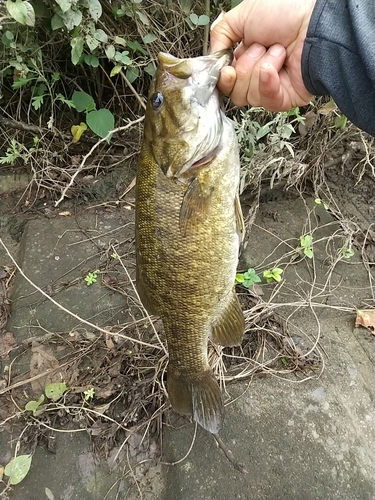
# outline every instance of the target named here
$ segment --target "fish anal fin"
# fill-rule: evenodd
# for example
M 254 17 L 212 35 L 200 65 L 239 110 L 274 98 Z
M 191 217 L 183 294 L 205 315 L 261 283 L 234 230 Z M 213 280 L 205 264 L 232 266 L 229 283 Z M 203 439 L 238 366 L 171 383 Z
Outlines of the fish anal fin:
M 235 212 L 237 231 L 241 243 L 243 242 L 245 235 L 245 225 L 243 217 L 241 205 L 240 203 L 239 194 L 237 193 L 235 197 Z
M 189 185 L 186 191 L 181 205 L 179 221 L 181 233 L 185 236 L 189 229 L 204 222 L 208 214 L 212 195 L 214 188 L 206 186 L 200 177 L 196 177 Z
M 233 288 L 226 305 L 217 321 L 213 324 L 211 334 L 211 339 L 213 342 L 223 346 L 235 346 L 241 344 L 245 327 L 244 316 L 236 294 Z
M 169 367 L 167 377 L 167 389 L 172 408 L 179 413 L 192 416 L 195 421 L 205 429 L 210 432 L 216 434 L 218 433 L 222 425 L 224 417 L 224 412 L 221 392 L 218 383 L 210 371 L 206 371 L 194 375 L 178 374 Z

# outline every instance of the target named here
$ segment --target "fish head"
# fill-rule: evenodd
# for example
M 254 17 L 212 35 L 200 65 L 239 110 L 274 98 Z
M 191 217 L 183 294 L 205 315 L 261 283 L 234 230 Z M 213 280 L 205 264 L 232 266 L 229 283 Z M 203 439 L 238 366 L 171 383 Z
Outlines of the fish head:
M 158 53 L 158 67 L 150 87 L 146 113 L 144 142 L 158 165 L 167 177 L 183 182 L 188 182 L 216 155 L 222 142 L 224 116 L 220 108 L 219 95 L 216 86 L 222 68 L 231 62 L 231 51 L 226 50 L 200 57 L 183 59 L 177 58 L 167 53 Z

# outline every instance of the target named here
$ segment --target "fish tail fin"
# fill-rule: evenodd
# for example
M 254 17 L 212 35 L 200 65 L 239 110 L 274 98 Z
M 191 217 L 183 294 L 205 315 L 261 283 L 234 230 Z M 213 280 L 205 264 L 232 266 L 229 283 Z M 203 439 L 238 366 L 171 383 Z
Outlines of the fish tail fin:
M 244 317 L 238 298 L 234 289 L 233 289 L 230 295 L 227 303 L 219 318 L 212 327 L 211 338 L 213 342 L 223 346 L 233 346 L 241 344 L 245 327 Z
M 179 413 L 184 414 L 192 415 L 195 421 L 208 431 L 214 434 L 218 433 L 222 425 L 224 417 L 224 410 L 220 388 L 216 380 L 210 371 L 206 371 L 201 374 L 190 376 L 183 374 L 176 375 L 173 370 L 168 370 L 167 387 L 168 393 L 173 409 Z

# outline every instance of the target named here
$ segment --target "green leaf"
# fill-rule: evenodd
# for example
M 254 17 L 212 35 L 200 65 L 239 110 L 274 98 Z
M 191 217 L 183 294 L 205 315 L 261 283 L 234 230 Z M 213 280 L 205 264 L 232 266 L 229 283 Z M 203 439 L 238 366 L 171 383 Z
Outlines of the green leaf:
M 39 414 L 43 413 L 43 409 L 38 411 L 38 409 L 40 406 L 44 401 L 44 395 L 42 394 L 39 399 L 38 401 L 29 401 L 25 406 L 25 410 L 34 412 L 33 413 L 35 417 L 36 416 Z
M 45 95 L 38 95 L 40 96 L 36 96 L 32 97 L 31 102 L 32 100 L 32 105 L 35 110 L 39 110 L 42 105 L 43 104 Z
M 75 110 L 75 106 L 73 101 L 68 99 L 60 93 L 59 92 L 56 96 L 55 100 L 58 101 L 60 101 L 67 105 L 70 108 L 74 108 Z
M 6 31 L 3 35 L 1 39 L 4 46 L 9 47 L 11 44 L 14 38 L 14 36 L 12 32 L 8 31 Z
M 139 76 L 140 72 L 138 68 L 139 67 L 128 67 L 126 71 L 126 76 L 130 83 L 133 83 Z
M 56 2 L 59 6 L 62 12 L 66 12 L 67 11 L 71 8 L 73 1 L 71 0 L 56 0 Z
M 144 25 L 149 26 L 149 20 L 146 14 L 138 10 L 136 10 L 136 14 L 140 20 Z
M 84 62 L 90 66 L 95 68 L 99 66 L 99 60 L 97 57 L 90 54 L 85 54 L 84 57 Z
M 92 36 L 89 34 L 87 34 L 85 40 L 91 52 L 93 51 L 99 46 L 100 42 Z
M 132 63 L 132 61 L 128 56 L 129 52 L 127 51 L 120 52 L 116 51 L 115 56 L 114 58 L 116 62 L 119 62 L 126 66 Z
M 88 94 L 82 91 L 75 91 L 72 96 L 72 100 L 77 111 L 80 112 L 94 109 L 96 107 L 94 99 Z
M 243 273 L 237 273 L 235 279 L 235 284 L 240 284 L 244 283 L 244 277 Z
M 336 116 L 334 121 L 336 128 L 342 130 L 345 128 L 347 121 L 347 117 L 344 115 L 339 115 L 337 116 Z
M 147 53 L 140 43 L 137 41 L 127 41 L 126 45 L 131 49 L 134 51 L 137 51 L 143 54 L 144 55 L 148 54 Z
M 312 236 L 308 234 L 307 235 L 301 236 L 300 239 L 300 244 L 302 248 L 309 247 L 312 245 Z
M 105 52 L 108 59 L 110 60 L 114 58 L 115 54 L 115 47 L 112 45 L 107 45 L 105 48 Z
M 31 4 L 27 1 L 17 0 L 14 2 L 11 0 L 7 0 L 6 4 L 6 8 L 10 16 L 22 25 L 33 26 L 35 25 L 35 13 L 33 8 Z
M 144 67 L 144 71 L 149 74 L 149 75 L 154 76 L 156 69 L 153 63 L 151 62 Z
M 29 471 L 31 465 L 32 455 L 19 455 L 11 460 L 6 466 L 4 472 L 10 478 L 9 481 L 10 485 L 15 485 L 21 482 L 25 477 Z
M 45 386 L 45 395 L 50 399 L 55 402 L 59 400 L 65 392 L 67 388 L 66 384 L 64 382 L 60 383 L 52 383 Z
M 114 41 L 114 43 L 119 45 L 126 46 L 127 43 L 125 39 L 121 37 L 117 36 L 115 36 Z
M 86 119 L 87 124 L 93 132 L 97 135 L 102 138 L 106 137 L 109 132 L 114 128 L 114 117 L 110 110 L 104 109 L 98 109 L 100 110 L 88 112 Z
M 97 29 L 93 34 L 94 37 L 101 42 L 106 43 L 108 42 L 108 37 L 106 33 L 101 29 Z
M 343 247 L 341 250 L 342 257 L 346 259 L 350 259 L 355 253 L 355 251 L 351 248 Z
M 112 77 L 116 75 L 122 70 L 123 66 L 121 65 L 116 65 L 116 67 L 115 65 L 111 71 L 110 76 L 111 77 Z
M 71 55 L 71 59 L 73 64 L 76 65 L 78 64 L 81 58 L 83 51 L 84 41 L 82 37 L 78 36 L 71 39 L 71 48 L 72 46 Z
M 197 15 L 198 14 L 192 13 L 191 13 L 189 17 L 190 21 L 196 26 L 198 25 L 198 19 L 199 19 Z
M 51 29 L 54 31 L 61 28 L 65 26 L 64 22 L 61 16 L 57 13 L 52 17 L 51 22 Z
M 155 34 L 151 33 L 147 33 L 143 38 L 143 42 L 146 44 L 154 42 L 156 39 L 157 41 L 157 36 Z
M 311 247 L 306 247 L 308 248 L 304 248 L 303 252 L 305 256 L 311 259 L 313 258 L 313 251 Z
M 98 1 L 100 0 L 89 0 L 88 5 L 89 12 L 91 16 L 94 21 L 98 21 L 102 14 L 102 7 L 100 2 Z
M 60 14 L 63 20 L 64 24 L 68 31 L 72 31 L 75 27 L 80 25 L 82 21 L 82 12 L 78 10 L 69 10 L 66 12 L 64 12 Z
M 206 15 L 200 15 L 198 19 L 197 25 L 198 24 L 200 26 L 204 26 L 208 24 L 209 24 L 210 20 L 208 16 Z

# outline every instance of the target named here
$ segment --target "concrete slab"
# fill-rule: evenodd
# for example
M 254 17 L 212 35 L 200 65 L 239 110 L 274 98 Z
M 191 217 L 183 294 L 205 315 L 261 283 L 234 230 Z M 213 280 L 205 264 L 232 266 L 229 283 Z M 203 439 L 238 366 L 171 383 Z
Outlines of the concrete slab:
M 268 376 L 256 376 L 251 382 L 228 385 L 226 419 L 221 435 L 236 457 L 250 472 L 246 476 L 235 471 L 209 434 L 198 428 L 195 443 L 189 455 L 176 466 L 159 464 L 156 468 L 136 467 L 131 488 L 128 473 L 123 481 L 123 471 L 128 469 L 126 458 L 112 476 L 106 461 L 95 462 L 88 439 L 84 432 L 60 436 L 56 456 L 38 447 L 28 476 L 13 491 L 11 497 L 16 500 L 45 498 L 45 486 L 58 498 L 64 500 L 79 499 L 90 500 L 119 498 L 153 500 L 225 500 L 229 499 L 278 500 L 287 497 L 296 500 L 374 500 L 374 354 L 373 337 L 363 329 L 353 330 L 354 308 L 372 296 L 367 272 L 358 254 L 348 262 L 336 262 L 335 258 L 344 241 L 337 224 L 326 211 L 314 208 L 313 200 L 290 196 L 263 204 L 250 236 L 250 241 L 241 261 L 243 268 L 254 267 L 259 271 L 276 265 L 285 269 L 283 284 L 275 295 L 275 284 L 263 286 L 265 297 L 280 305 L 277 311 L 289 320 L 289 328 L 314 336 L 320 331 L 320 346 L 325 352 L 325 368 L 320 378 L 301 383 L 293 376 L 286 379 Z M 99 283 L 88 287 L 84 281 L 86 273 L 107 265 L 103 257 L 110 248 L 111 241 L 122 242 L 124 261 L 130 272 L 135 271 L 132 250 L 133 222 L 128 213 L 94 210 L 77 217 L 59 218 L 29 221 L 21 243 L 18 260 L 25 272 L 37 285 L 50 293 L 56 300 L 81 316 L 103 326 L 128 321 L 130 304 L 120 294 L 112 293 Z M 56 331 L 68 335 L 70 330 L 82 327 L 78 321 L 58 310 L 30 287 L 21 276 L 16 277 L 12 295 L 12 316 L 7 326 L 19 340 Z M 163 463 L 179 461 L 189 450 L 194 433 L 194 425 L 184 420 L 185 426 L 173 429 L 167 418 L 163 431 Z M 314 262 L 295 260 L 299 236 L 314 229 Z M 10 436 L 4 432 L 0 434 L 1 463 L 6 464 L 14 450 Z M 119 267 L 113 269 L 113 276 L 125 280 L 124 271 Z

